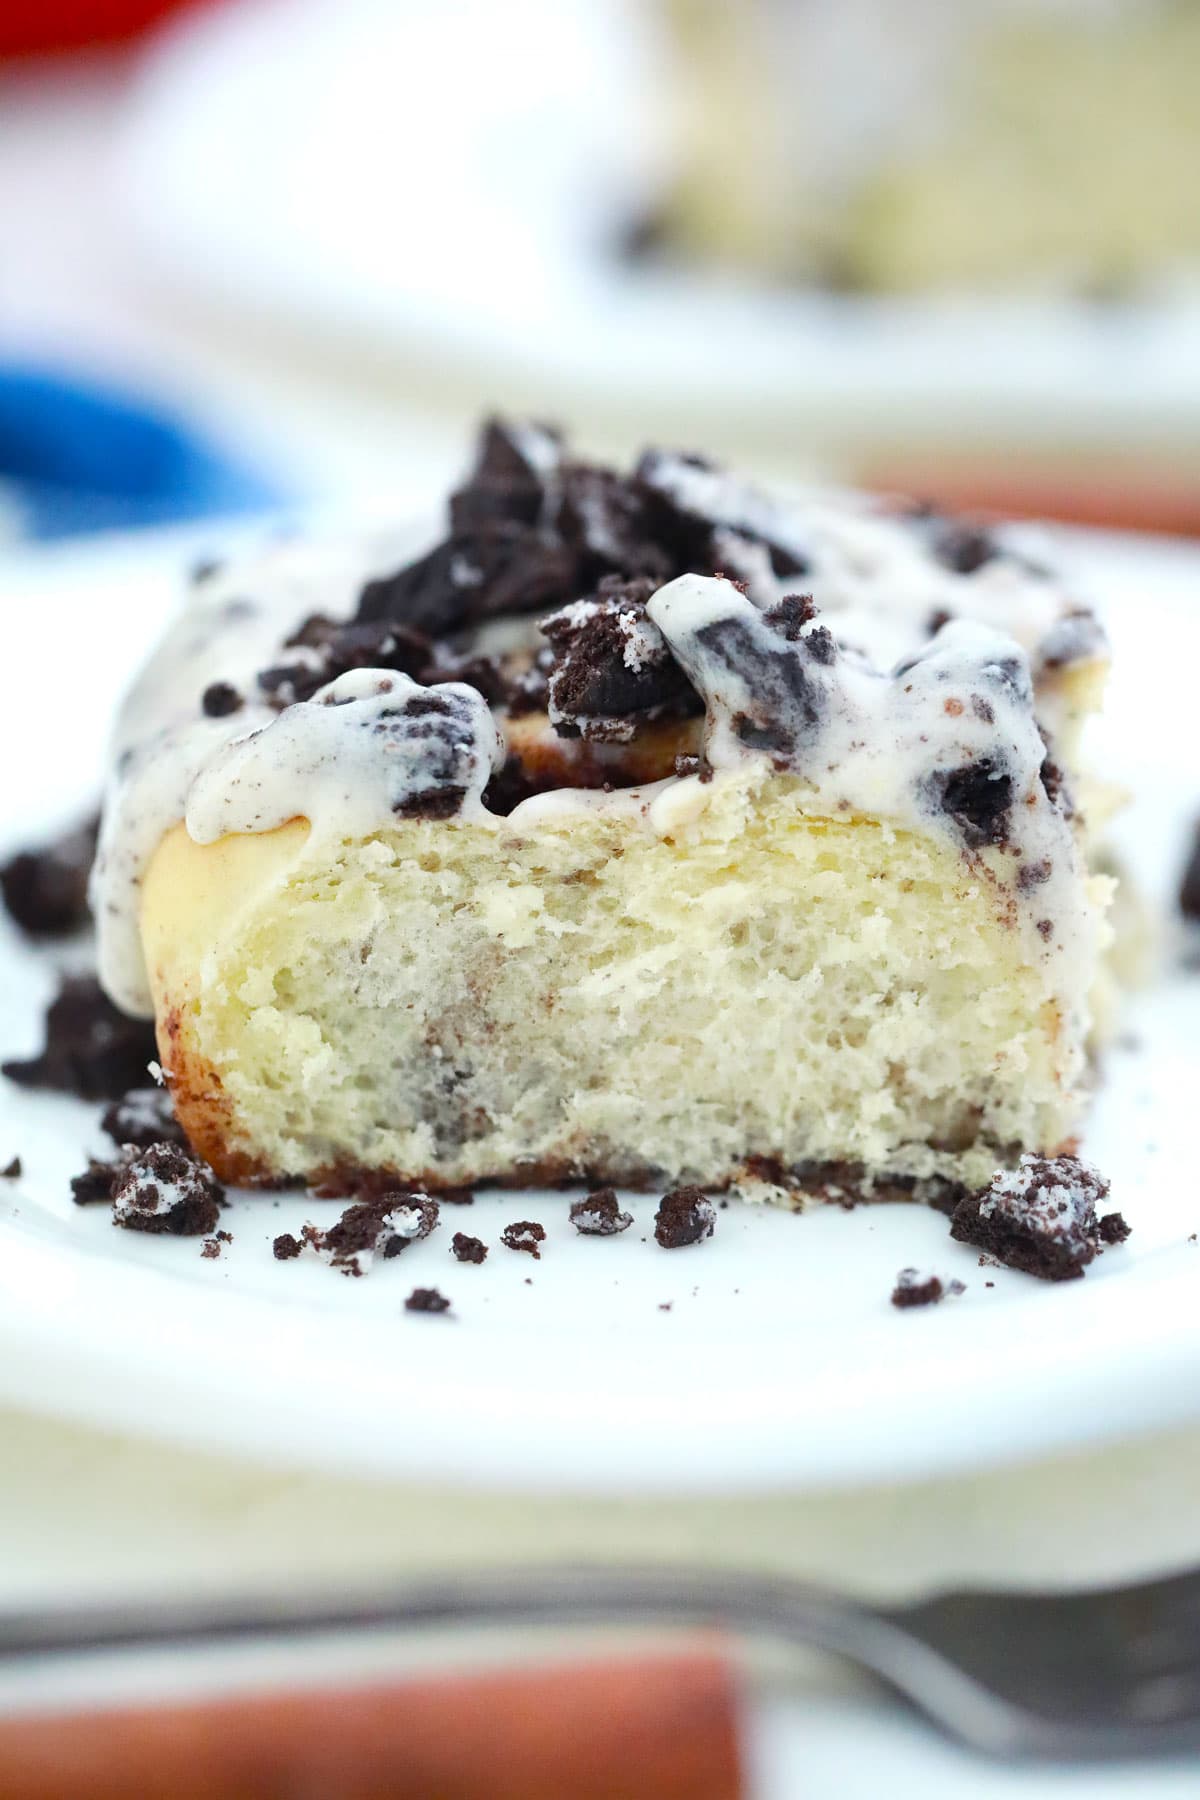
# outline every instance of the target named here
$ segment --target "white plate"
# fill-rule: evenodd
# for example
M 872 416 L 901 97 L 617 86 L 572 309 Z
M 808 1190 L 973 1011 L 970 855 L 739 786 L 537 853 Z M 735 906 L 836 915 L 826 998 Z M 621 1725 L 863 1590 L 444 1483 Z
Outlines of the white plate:
M 224 1222 L 236 1239 L 217 1262 L 202 1260 L 198 1241 L 155 1240 L 112 1229 L 104 1209 L 76 1210 L 66 1187 L 87 1149 L 103 1150 L 93 1107 L 0 1085 L 0 1162 L 19 1151 L 26 1174 L 0 1186 L 0 1397 L 80 1419 L 344 1471 L 538 1486 L 717 1490 L 902 1478 L 1014 1458 L 1200 1416 L 1200 1204 L 1195 1175 L 1197 977 L 1173 976 L 1140 996 L 1129 1018 L 1139 1046 L 1116 1049 L 1086 1140 L 1135 1232 L 1128 1246 L 1105 1253 L 1083 1281 L 1053 1288 L 1002 1270 L 982 1269 L 936 1214 L 911 1205 L 793 1215 L 730 1206 L 710 1243 L 667 1254 L 648 1235 L 654 1200 L 635 1198 L 636 1227 L 615 1241 L 577 1238 L 560 1194 L 499 1195 L 445 1213 L 437 1234 L 358 1281 L 316 1264 L 273 1261 L 271 1237 L 335 1209 L 295 1197 L 237 1197 Z M 8 681 L 0 726 L 8 841 L 54 821 L 91 786 L 103 724 L 117 686 L 157 628 L 167 601 L 161 557 L 134 561 L 117 545 L 104 552 L 28 553 L 0 569 L 0 602 L 15 634 L 12 668 L 44 666 L 47 636 L 57 646 L 53 673 Z M 1063 548 L 1108 607 L 1118 666 L 1098 756 L 1136 791 L 1123 835 L 1152 894 L 1169 894 L 1193 802 L 1194 673 L 1200 653 L 1200 553 L 1077 535 Z M 0 1047 L 6 1055 L 34 1049 L 51 968 L 6 930 L 0 942 Z M 963 1277 L 966 1295 L 924 1312 L 897 1313 L 887 1302 L 894 1276 L 907 1263 Z M 526 1216 L 544 1221 L 548 1238 L 539 1262 L 497 1245 L 501 1225 Z M 438 1285 L 454 1300 L 452 1317 L 407 1316 L 402 1302 L 413 1285 Z M 485 1266 L 458 1266 L 448 1251 L 455 1228 L 480 1235 L 493 1246 Z
M 192 15 L 150 55 L 119 161 L 119 193 L 144 253 L 175 281 L 221 305 L 304 328 L 337 346 L 381 352 L 444 393 L 487 392 L 511 404 L 641 420 L 649 432 L 739 428 L 794 451 L 816 434 L 849 445 L 884 435 L 909 445 L 922 435 L 1118 446 L 1177 438 L 1196 444 L 1200 414 L 1200 305 L 1193 290 L 1125 308 L 1049 299 L 851 299 L 761 287 L 749 279 L 632 268 L 611 252 L 620 228 L 645 207 L 668 157 L 666 79 L 651 10 L 624 0 L 462 0 L 439 8 L 414 0 L 261 0 Z

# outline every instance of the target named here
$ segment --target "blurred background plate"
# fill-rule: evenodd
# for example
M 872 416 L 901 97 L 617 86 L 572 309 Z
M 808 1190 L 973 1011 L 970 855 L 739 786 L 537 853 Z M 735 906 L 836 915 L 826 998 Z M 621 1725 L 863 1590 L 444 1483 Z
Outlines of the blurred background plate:
M 182 291 L 405 370 L 413 381 L 609 420 L 643 419 L 651 430 L 707 430 L 793 449 L 801 442 L 852 454 L 949 442 L 1068 453 L 1200 455 L 1200 305 L 1195 284 L 1179 281 L 1138 302 L 1061 297 L 866 297 L 770 284 L 745 274 L 631 261 L 620 245 L 669 180 L 674 118 L 660 11 L 625 0 L 462 0 L 438 8 L 413 0 L 257 0 L 186 17 L 150 50 L 125 132 L 120 189 L 143 250 Z

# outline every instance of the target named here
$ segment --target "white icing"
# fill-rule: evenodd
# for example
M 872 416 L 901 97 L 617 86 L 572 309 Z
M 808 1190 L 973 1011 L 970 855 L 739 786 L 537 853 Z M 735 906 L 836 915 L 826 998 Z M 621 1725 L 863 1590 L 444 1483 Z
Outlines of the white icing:
M 1038 1176 L 1043 1166 L 1039 1158 L 1028 1154 L 1022 1156 L 1016 1169 L 1000 1172 L 993 1178 L 986 1196 L 979 1205 L 979 1215 L 984 1221 L 998 1216 L 1019 1226 L 1036 1228 L 1038 1234 L 1070 1241 L 1094 1226 L 1094 1201 L 1096 1194 L 1108 1191 L 1099 1172 L 1087 1163 L 1079 1162 L 1079 1176 L 1076 1184 L 1059 1181 L 1039 1185 Z
M 226 744 L 276 717 L 255 689 L 257 672 L 279 658 L 281 644 L 308 614 L 320 612 L 337 619 L 351 615 L 365 579 L 411 558 L 418 548 L 411 534 L 322 543 L 296 540 L 275 543 L 254 559 L 220 570 L 195 585 L 188 601 L 125 698 L 113 735 L 102 825 L 91 885 L 92 909 L 97 923 L 99 977 L 112 998 L 130 1013 L 150 1015 L 152 1002 L 141 949 L 138 920 L 144 871 L 166 832 L 184 817 L 193 782 Z M 200 712 L 200 696 L 215 681 L 229 682 L 248 700 L 241 710 L 208 719 Z M 287 661 L 301 661 L 301 651 L 287 650 Z
M 972 854 L 990 850 L 983 867 L 1013 890 L 1030 960 L 1045 970 L 1048 990 L 1065 1010 L 1076 1007 L 1094 954 L 1094 923 L 1084 897 L 1076 845 L 1069 821 L 1047 795 L 1040 776 L 1046 749 L 1035 718 L 1028 658 L 1014 640 L 983 624 L 961 618 L 942 627 L 917 659 L 886 673 L 818 638 L 819 621 L 790 644 L 729 581 L 686 575 L 658 590 L 646 609 L 706 701 L 705 756 L 714 769 L 725 772 L 766 757 L 812 784 L 811 810 L 830 815 L 879 817 L 921 833 L 936 833 Z M 964 769 L 1010 785 L 1001 847 L 996 848 L 948 798 L 947 780 Z M 1021 870 L 1034 871 L 1037 878 L 1021 886 Z
M 247 735 L 224 745 L 192 780 L 184 817 L 192 839 L 207 844 L 229 834 L 269 831 L 300 815 L 311 821 L 314 842 L 366 835 L 407 812 L 422 796 L 450 789 L 462 792 L 458 811 L 468 816 L 480 813 L 482 789 L 503 760 L 503 745 L 488 706 L 477 690 L 457 682 L 426 688 L 400 673 L 366 669 L 347 672 L 319 690 L 312 699 L 289 707 Z
M 1010 884 L 1027 931 L 1049 918 L 1053 936 L 1030 942 L 1060 997 L 1085 988 L 1074 959 L 1091 952 L 1070 826 L 1047 800 L 1037 776 L 1044 751 L 1030 705 L 1030 675 L 1049 645 L 1070 660 L 1099 654 L 1102 640 L 1059 585 L 1014 555 L 1001 555 L 965 576 L 938 562 L 925 522 L 878 513 L 857 496 L 803 495 L 784 504 L 728 476 L 661 453 L 649 460 L 648 479 L 686 508 L 712 521 L 720 559 L 749 589 L 745 597 L 728 582 L 688 575 L 658 590 L 644 617 L 635 607 L 621 615 L 625 667 L 637 673 L 663 654 L 663 638 L 707 698 L 707 757 L 719 771 L 765 758 L 793 769 L 811 785 L 815 809 L 864 813 L 963 842 L 958 826 L 935 804 L 938 775 L 991 757 L 1013 782 Z M 282 543 L 257 560 L 205 578 L 131 692 L 119 716 L 93 888 L 102 982 L 116 1001 L 132 1013 L 152 1011 L 137 922 L 144 870 L 167 831 L 182 819 L 199 843 L 308 817 L 316 837 L 362 835 L 388 827 L 414 797 L 430 789 L 462 790 L 461 811 L 491 825 L 480 796 L 504 752 L 501 734 L 476 690 L 451 682 L 436 690 L 452 708 L 448 717 L 412 709 L 422 691 L 404 675 L 365 668 L 342 676 L 305 702 L 277 711 L 263 702 L 256 674 L 279 661 L 313 666 L 312 653 L 281 645 L 307 614 L 349 617 L 367 578 L 392 572 L 426 547 L 401 541 Z M 524 832 L 600 809 L 667 832 L 704 809 L 709 789 L 688 776 L 615 792 L 559 790 L 523 802 L 506 827 Z M 785 593 L 812 594 L 819 618 L 791 645 L 761 617 Z M 488 620 L 474 635 L 480 652 L 540 642 L 534 619 Z M 529 427 L 519 433 L 519 451 L 543 477 L 552 476 L 562 456 L 550 434 Z M 212 681 L 229 682 L 245 699 L 241 709 L 216 719 L 202 715 L 199 698 Z M 755 666 L 701 642 L 705 629 L 733 626 Z M 768 549 L 764 539 L 805 565 L 801 575 L 775 577 Z M 1049 872 L 1029 893 L 1018 893 L 1016 871 L 1046 863 Z M 999 880 L 1006 851 L 987 852 L 988 879 Z M 931 639 L 930 620 L 941 612 L 955 620 Z M 565 610 L 587 619 L 594 603 L 581 599 Z M 738 731 L 738 715 L 760 722 L 761 733 Z M 971 704 L 977 691 L 992 709 L 990 720 Z M 915 656 L 903 680 L 887 671 Z M 841 647 L 830 662 L 826 625 Z M 790 742 L 771 745 L 782 726 Z
M 653 482 L 687 511 L 718 522 L 715 543 L 726 573 L 749 584 L 750 599 L 767 608 L 788 592 L 808 594 L 840 643 L 861 649 L 876 667 L 885 668 L 913 652 L 929 637 L 930 621 L 940 614 L 965 615 L 1012 636 L 1035 658 L 1051 632 L 1073 608 L 1060 583 L 1029 563 L 1018 551 L 1014 534 L 992 533 L 1006 551 L 965 576 L 940 562 L 931 550 L 930 532 L 937 527 L 899 513 L 884 513 L 864 495 L 811 492 L 780 502 L 725 472 L 698 468 L 680 458 L 659 454 L 654 461 Z M 805 565 L 804 573 L 775 577 L 764 545 L 734 535 L 743 531 L 781 546 Z M 1093 632 L 1084 654 L 1103 655 L 1104 638 L 1088 613 Z

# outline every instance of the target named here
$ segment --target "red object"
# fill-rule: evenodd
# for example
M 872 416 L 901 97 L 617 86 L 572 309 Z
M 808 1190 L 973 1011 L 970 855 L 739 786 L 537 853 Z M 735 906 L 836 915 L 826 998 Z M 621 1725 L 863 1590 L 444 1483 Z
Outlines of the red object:
M 110 46 L 131 41 L 171 14 L 197 0 L 25 0 L 16 0 L 16 4 L 0 5 L 0 61 L 69 52 L 92 47 Z
M 1194 538 L 1200 536 L 1200 477 L 1189 473 L 1131 466 L 1092 471 L 1005 461 L 988 464 L 965 456 L 954 463 L 935 457 L 916 457 L 909 460 L 869 461 L 854 474 L 863 487 L 915 496 L 947 509 L 995 518 L 1051 520 L 1076 525 Z

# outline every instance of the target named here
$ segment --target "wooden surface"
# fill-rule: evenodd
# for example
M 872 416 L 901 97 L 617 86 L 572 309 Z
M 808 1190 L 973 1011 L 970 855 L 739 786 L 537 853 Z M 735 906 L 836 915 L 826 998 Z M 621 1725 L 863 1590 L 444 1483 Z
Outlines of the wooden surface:
M 8 1800 L 354 1800 L 738 1800 L 741 1793 L 735 1684 L 729 1664 L 715 1651 L 700 1651 L 340 1688 L 298 1689 L 200 1701 L 0 1720 L 0 1793 Z

